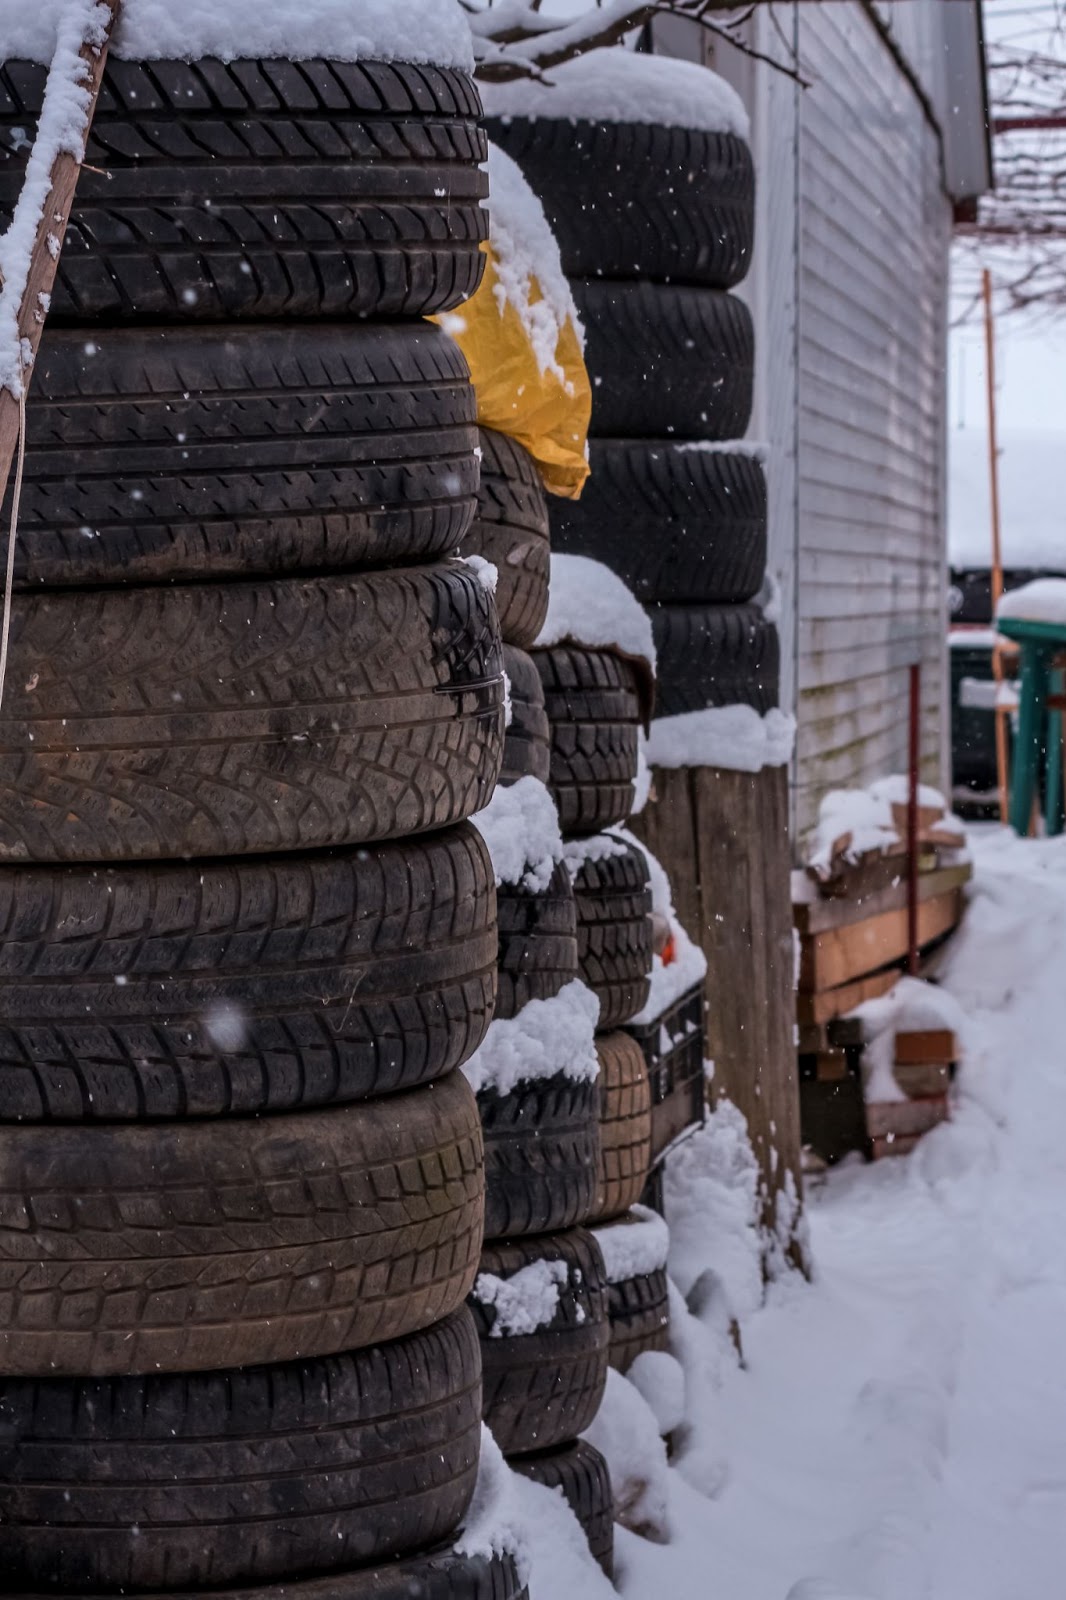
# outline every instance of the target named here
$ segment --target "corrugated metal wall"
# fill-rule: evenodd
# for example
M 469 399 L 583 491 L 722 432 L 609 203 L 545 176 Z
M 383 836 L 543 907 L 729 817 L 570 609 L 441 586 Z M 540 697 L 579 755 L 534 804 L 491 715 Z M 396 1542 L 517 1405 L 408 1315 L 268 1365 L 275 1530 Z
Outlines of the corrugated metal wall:
M 760 343 L 757 428 L 772 446 L 771 563 L 786 584 L 795 618 L 794 682 L 798 732 L 793 821 L 798 841 L 813 824 L 821 797 L 831 787 L 858 785 L 905 766 L 907 745 L 907 662 L 919 658 L 923 667 L 923 757 L 926 776 L 938 780 L 946 741 L 944 515 L 946 305 L 951 207 L 943 191 L 939 139 L 864 6 L 842 0 L 829 6 L 774 6 L 775 22 L 789 40 L 794 34 L 808 87 L 800 92 L 772 71 L 756 75 L 754 135 L 763 196 L 755 289 Z M 759 45 L 783 53 L 783 39 L 768 20 L 760 20 Z

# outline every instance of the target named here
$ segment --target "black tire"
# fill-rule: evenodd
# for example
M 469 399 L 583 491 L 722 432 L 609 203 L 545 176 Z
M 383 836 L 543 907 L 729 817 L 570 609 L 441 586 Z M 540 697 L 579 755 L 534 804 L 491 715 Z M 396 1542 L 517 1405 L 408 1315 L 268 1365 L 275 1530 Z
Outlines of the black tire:
M 70 1592 L 190 1587 L 262 1582 L 379 1561 L 425 1548 L 454 1533 L 470 1504 L 477 1474 L 481 1421 L 481 1357 L 473 1319 L 465 1308 L 429 1330 L 369 1350 L 310 1361 L 196 1375 L 98 1379 L 0 1379 L 0 1553 L 6 1590 L 17 1585 Z
M 357 1568 L 327 1576 L 286 1582 L 280 1591 L 278 1585 L 253 1585 L 214 1591 L 214 1600 L 529 1600 L 528 1591 L 520 1581 L 516 1560 L 511 1554 L 464 1555 L 449 1546 L 377 1566 Z M 181 1591 L 171 1588 L 134 1594 L 126 1590 L 123 1600 L 203 1600 L 204 1590 Z M 14 1600 L 44 1600 L 24 1594 Z M 99 1594 L 85 1600 L 106 1600 Z
M 610 1366 L 624 1374 L 640 1354 L 649 1351 L 667 1351 L 670 1345 L 669 1290 L 666 1270 L 659 1270 L 640 1275 L 609 1285 L 608 1302 L 610 1325 Z
M 643 851 L 614 838 L 610 854 L 586 856 L 573 879 L 577 919 L 580 977 L 600 1000 L 599 1029 L 605 1031 L 619 1027 L 643 1009 L 649 999 L 653 954 L 652 900 L 647 862 Z
M 450 339 L 430 323 L 187 329 L 103 329 L 88 342 L 84 333 L 50 328 L 35 366 L 29 405 L 26 473 L 21 499 L 15 573 L 20 587 L 63 587 L 282 574 L 416 563 L 454 552 L 473 515 L 477 483 L 475 404 L 464 357 Z
M 592 834 L 625 820 L 632 810 L 638 764 L 639 731 L 643 715 L 640 680 L 635 665 L 612 652 L 564 645 L 533 652 L 545 693 L 545 706 L 551 730 L 551 749 L 549 787 L 558 809 L 563 834 L 578 835 Z
M 628 1034 L 620 1031 L 597 1036 L 596 1047 L 600 1065 L 600 1162 L 596 1204 L 590 1218 L 596 1221 L 607 1221 L 623 1215 L 640 1199 L 651 1165 L 651 1092 L 646 1062 L 640 1047 Z
M 535 641 L 547 615 L 549 592 L 549 519 L 546 494 L 536 464 L 525 448 L 509 437 L 490 430 L 480 429 L 481 474 L 474 522 L 460 544 L 461 555 L 480 555 L 497 566 L 496 602 L 504 641 L 527 650 Z
M 0 858 L 10 861 L 120 861 L 259 853 L 363 843 L 437 829 L 469 816 L 487 804 L 498 774 L 503 742 L 502 657 L 492 599 L 468 568 L 446 565 L 382 573 L 253 583 L 70 591 L 22 595 L 14 609 L 11 653 L 0 725 Z
M 449 309 L 470 298 L 481 280 L 487 180 L 479 165 L 487 158 L 477 91 L 466 73 L 438 68 L 364 62 L 256 60 L 140 63 L 109 58 L 53 290 L 50 318 L 57 322 L 145 322 L 420 316 Z M 42 103 L 46 68 L 9 60 L 0 75 L 0 143 L 20 151 L 13 131 L 34 127 Z M 25 175 L 26 158 L 16 153 L 0 179 L 0 229 L 5 228 Z
M 561 1493 L 585 1532 L 590 1551 L 608 1578 L 613 1578 L 613 1500 L 608 1465 L 603 1456 L 584 1440 L 558 1450 L 516 1458 L 511 1463 L 514 1470 L 524 1477 Z
M 595 1082 L 579 1081 L 560 1073 L 548 1078 L 522 1083 L 505 1095 L 484 1088 L 477 1097 L 484 1138 L 486 1179 L 485 1238 L 492 1240 L 554 1232 L 584 1221 L 593 1211 L 597 1196 L 600 1139 L 599 1124 L 599 1092 Z
M 754 371 L 754 333 L 750 310 L 739 298 L 711 290 L 636 282 L 585 279 L 571 283 L 586 334 L 586 361 L 593 387 L 592 434 L 604 437 L 733 440 L 743 438 L 751 417 Z
M 475 1274 L 484 1218 L 483 1148 L 476 1103 L 461 1073 L 407 1094 L 345 1107 L 258 1119 L 80 1127 L 7 1128 L 0 1143 L 0 1371 L 13 1376 L 117 1375 L 204 1371 L 338 1353 L 404 1336 L 451 1314 L 468 1294 Z
M 488 136 L 515 159 L 542 203 L 559 243 L 564 271 L 571 277 L 638 278 L 729 289 L 744 277 L 750 264 L 754 229 L 754 170 L 749 146 L 735 135 L 641 124 L 539 119 L 517 116 L 487 119 Z
M 700 710 L 710 706 L 749 705 L 762 714 L 780 704 L 780 648 L 777 630 L 755 605 L 727 606 L 663 605 L 650 608 L 657 653 L 657 712 L 662 717 Z
M 481 1339 L 483 1375 L 483 1417 L 500 1448 L 508 1456 L 547 1449 L 576 1439 L 593 1422 L 607 1381 L 609 1336 L 605 1277 L 599 1248 L 590 1234 L 576 1228 L 568 1232 L 484 1247 L 480 1272 L 469 1301 Z M 485 1300 L 490 1291 L 484 1276 L 505 1280 L 538 1262 L 561 1263 L 566 1276 L 558 1286 L 558 1302 L 551 1320 L 530 1333 L 495 1335 L 499 1322 L 497 1308 Z
M 140 864 L 122 868 L 6 868 L 0 875 L 0 1121 L 116 1121 L 258 1114 L 345 1102 L 416 1087 L 456 1068 L 479 1046 L 493 1014 L 497 947 L 492 866 L 480 834 L 466 824 L 436 837 L 333 853 L 208 863 L 201 866 Z
M 532 776 L 546 784 L 549 778 L 551 749 L 549 725 L 544 700 L 544 691 L 535 662 L 527 653 L 506 643 L 503 649 L 503 666 L 509 682 L 511 721 L 506 731 L 502 768 L 499 783 L 509 786 L 525 776 Z
M 578 929 L 574 887 L 565 864 L 557 864 L 546 891 L 533 893 L 516 884 L 501 884 L 497 889 L 498 943 L 498 978 L 495 1016 L 499 1018 L 512 1019 L 531 1000 L 552 998 L 567 984 L 578 977 Z
M 767 552 L 767 492 L 763 466 L 752 453 L 722 448 L 678 445 L 664 440 L 597 439 L 590 442 L 592 476 L 580 502 L 561 502 L 553 518 L 553 546 L 560 551 L 594 557 L 616 571 L 642 602 L 737 604 L 748 600 L 758 592 L 765 575 Z

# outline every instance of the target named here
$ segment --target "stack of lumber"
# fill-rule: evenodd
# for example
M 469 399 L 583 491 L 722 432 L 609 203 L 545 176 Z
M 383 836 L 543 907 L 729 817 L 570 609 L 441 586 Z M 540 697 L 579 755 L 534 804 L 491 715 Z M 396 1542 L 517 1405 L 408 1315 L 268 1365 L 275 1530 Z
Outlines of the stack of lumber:
M 949 1091 L 958 1056 L 956 1037 L 948 1028 L 896 1031 L 893 1074 L 897 1086 L 906 1098 L 886 1101 L 865 1100 L 866 1125 L 873 1158 L 905 1154 L 912 1150 L 923 1134 L 949 1118 Z

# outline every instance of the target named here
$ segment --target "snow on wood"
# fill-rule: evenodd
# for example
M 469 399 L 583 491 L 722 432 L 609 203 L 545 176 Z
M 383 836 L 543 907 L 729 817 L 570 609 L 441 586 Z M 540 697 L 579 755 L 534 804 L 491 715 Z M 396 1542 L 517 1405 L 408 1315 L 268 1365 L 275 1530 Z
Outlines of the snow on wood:
M 703 66 L 666 56 L 638 54 L 623 48 L 594 49 L 550 69 L 543 77 L 518 79 L 508 83 L 484 83 L 482 93 L 488 114 L 607 123 L 655 124 L 748 138 L 749 120 L 740 97 L 724 80 Z M 511 48 L 511 53 L 534 60 L 539 52 L 537 39 Z M 598 17 L 602 28 L 605 8 L 574 24 L 574 29 L 586 28 L 589 34 Z M 483 26 L 494 15 L 491 11 L 472 25 Z
M 455 0 L 275 0 L 181 0 L 125 0 L 113 43 L 114 54 L 124 59 L 153 60 L 323 58 L 344 61 L 377 60 L 473 69 L 473 51 L 469 25 Z M 50 61 L 58 25 L 70 8 L 68 0 L 42 0 L 30 6 L 20 0 L 0 0 L 0 47 L 6 60 Z
M 708 767 L 756 773 L 768 767 L 787 765 L 791 760 L 795 738 L 796 725 L 794 716 L 774 707 L 762 716 L 751 706 L 735 705 L 708 708 L 653 720 L 646 745 L 646 756 L 650 766 L 663 768 Z
M 1066 578 L 1045 578 L 1032 581 L 1003 595 L 998 604 L 996 614 L 998 619 L 1024 620 L 1062 625 L 1066 629 Z

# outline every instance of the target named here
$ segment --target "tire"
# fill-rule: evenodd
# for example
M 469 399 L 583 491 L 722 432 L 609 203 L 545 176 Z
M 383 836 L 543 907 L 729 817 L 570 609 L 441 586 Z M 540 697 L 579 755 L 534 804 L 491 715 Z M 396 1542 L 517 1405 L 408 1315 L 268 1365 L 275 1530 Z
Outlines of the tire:
M 563 269 L 568 276 L 636 279 L 728 289 L 740 282 L 750 266 L 754 228 L 754 170 L 749 147 L 735 135 L 623 122 L 609 123 L 515 117 L 486 119 L 488 137 L 511 155 L 542 202 L 561 249 Z
M 657 654 L 657 714 L 667 716 L 702 710 L 708 706 L 749 705 L 762 715 L 780 704 L 780 648 L 777 630 L 754 604 L 731 607 L 663 605 L 650 610 Z
M 84 332 L 49 329 L 34 370 L 16 560 L 19 587 L 66 587 L 276 575 L 417 563 L 453 553 L 471 521 L 477 485 L 475 404 L 465 360 L 453 342 L 430 324 L 103 330 L 87 343 Z
M 485 806 L 499 773 L 503 736 L 502 658 L 492 601 L 474 574 L 456 564 L 394 572 L 242 584 L 76 591 L 22 596 L 15 608 L 7 690 L 0 719 L 0 858 L 9 861 L 118 861 L 248 854 L 366 843 L 442 828 Z
M 479 166 L 487 155 L 476 88 L 466 73 L 429 67 L 324 61 L 134 62 L 109 58 L 56 277 L 50 320 L 92 323 L 419 317 L 468 301 L 481 281 L 487 181 Z M 0 137 L 37 122 L 47 69 L 10 60 L 0 75 Z M 20 157 L 0 181 L 0 229 L 6 227 L 26 170 Z
M 597 1199 L 591 1220 L 606 1221 L 618 1217 L 639 1201 L 651 1166 L 651 1093 L 646 1064 L 640 1046 L 623 1031 L 598 1036 L 596 1045 L 600 1066 L 600 1160 Z
M 751 418 L 754 374 L 754 332 L 749 308 L 736 297 L 711 290 L 636 282 L 584 279 L 571 284 L 586 335 L 586 360 L 593 386 L 592 434 L 604 437 L 733 440 L 743 438 Z
M 599 1248 L 589 1233 L 576 1229 L 540 1238 L 487 1246 L 482 1253 L 481 1270 L 469 1301 L 481 1340 L 483 1375 L 483 1417 L 501 1450 L 508 1456 L 547 1449 L 576 1439 L 591 1423 L 598 1410 L 606 1382 L 609 1335 L 605 1280 Z M 550 1320 L 529 1333 L 496 1335 L 497 1308 L 486 1302 L 485 1275 L 506 1280 L 533 1264 L 561 1262 L 567 1274 L 558 1287 L 558 1304 Z
M 260 1119 L 136 1126 L 8 1128 L 0 1146 L 0 1292 L 5 1314 L 0 1330 L 0 1371 L 12 1376 L 117 1376 L 159 1371 L 193 1372 L 328 1355 L 404 1336 L 449 1315 L 463 1301 L 475 1276 L 484 1215 L 482 1142 L 475 1100 L 461 1073 L 421 1089 L 352 1107 Z
M 608 1466 L 603 1456 L 584 1440 L 558 1450 L 515 1458 L 511 1465 L 521 1476 L 560 1492 L 584 1530 L 590 1551 L 608 1578 L 613 1578 L 613 1500 Z
M 503 648 L 503 666 L 509 682 L 511 721 L 506 731 L 500 783 L 509 786 L 525 776 L 533 776 L 546 784 L 550 775 L 550 730 L 544 702 L 544 692 L 535 662 L 526 652 L 505 644 Z
M 642 711 L 639 676 L 633 664 L 612 652 L 565 645 L 533 652 L 543 686 L 551 736 L 549 788 L 556 803 L 563 835 L 595 834 L 628 818 L 634 801 Z
M 453 1071 L 479 1046 L 493 1014 L 497 947 L 492 866 L 480 835 L 466 823 L 449 833 L 382 846 L 272 859 L 102 868 L 6 868 L 0 876 L 0 1121 L 106 1122 L 253 1115 L 334 1104 L 409 1089 Z
M 678 445 L 662 440 L 597 439 L 590 442 L 592 477 L 580 502 L 561 502 L 553 521 L 553 547 L 562 552 L 585 555 L 606 562 L 643 602 L 739 604 L 752 598 L 764 582 L 767 556 L 767 492 L 763 466 L 753 454 L 734 449 Z
M 473 1320 L 465 1308 L 431 1329 L 368 1350 L 315 1360 L 198 1375 L 1 1381 L 0 1553 L 6 1584 L 69 1592 L 190 1587 L 284 1580 L 296 1574 L 380 1561 L 430 1546 L 453 1533 L 469 1507 L 477 1476 L 481 1423 L 480 1349 Z
M 281 1593 L 277 1585 L 254 1585 L 215 1591 L 213 1600 L 529 1600 L 528 1591 L 520 1580 L 515 1559 L 511 1554 L 464 1555 L 447 1545 L 437 1550 L 376 1566 L 352 1569 L 327 1576 L 286 1582 Z M 127 1591 L 123 1600 L 202 1600 L 203 1590 L 180 1592 L 170 1585 L 162 1590 L 138 1594 Z M 24 1594 L 15 1600 L 42 1600 Z M 103 1595 L 86 1596 L 86 1600 L 104 1600 Z
M 496 1018 L 513 1019 L 531 999 L 551 999 L 578 976 L 578 931 L 574 887 L 565 864 L 557 864 L 546 891 L 534 894 L 516 885 L 502 884 L 497 889 L 498 938 Z
M 577 1081 L 561 1073 L 548 1078 L 522 1083 L 504 1096 L 491 1089 L 479 1091 L 477 1098 L 484 1136 L 486 1179 L 485 1238 L 492 1240 L 550 1233 L 575 1226 L 591 1214 L 596 1202 L 599 1164 L 599 1092 L 595 1082 Z
M 649 1000 L 653 959 L 652 896 L 646 858 L 642 851 L 617 839 L 611 841 L 617 850 L 609 854 L 587 856 L 573 879 L 577 915 L 579 975 L 600 1001 L 599 1030 L 606 1031 L 619 1027 L 642 1010 Z
M 669 1289 L 665 1269 L 640 1275 L 609 1286 L 608 1301 L 610 1328 L 610 1366 L 625 1374 L 638 1356 L 647 1351 L 667 1351 L 670 1343 L 669 1308 Z
M 547 615 L 549 592 L 549 520 L 546 494 L 535 463 L 523 446 L 504 435 L 482 428 L 479 434 L 481 453 L 481 475 L 474 522 L 460 544 L 460 555 L 480 555 L 497 567 L 496 600 L 503 640 L 525 650 L 533 646 Z

